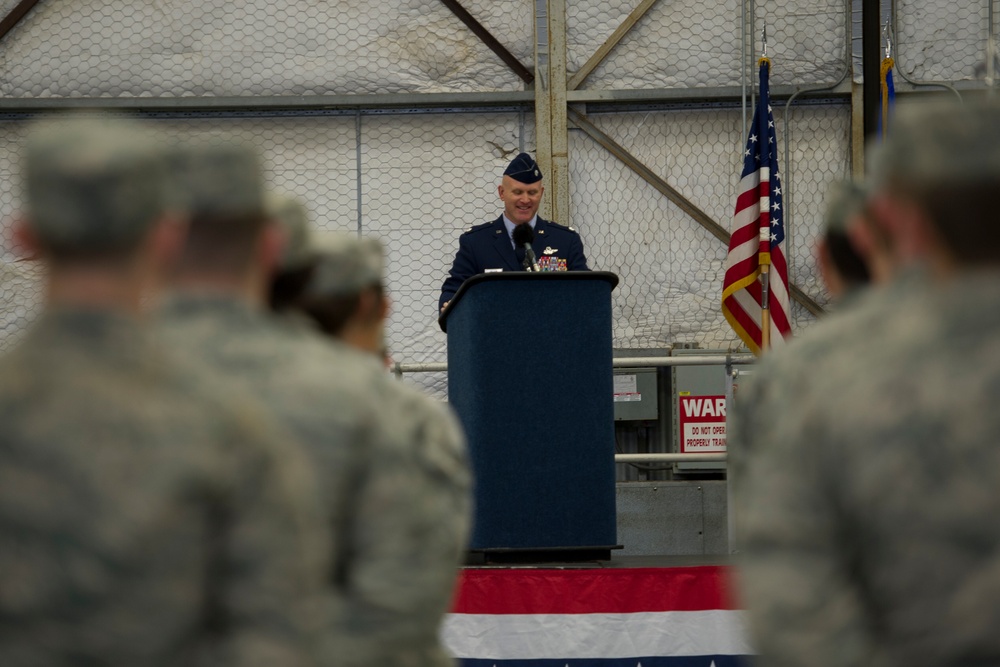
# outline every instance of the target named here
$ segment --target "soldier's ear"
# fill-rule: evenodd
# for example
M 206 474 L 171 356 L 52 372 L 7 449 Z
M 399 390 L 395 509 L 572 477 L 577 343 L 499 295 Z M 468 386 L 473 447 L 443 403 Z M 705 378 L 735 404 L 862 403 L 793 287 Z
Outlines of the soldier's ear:
M 840 275 L 837 270 L 830 253 L 829 243 L 825 237 L 820 237 L 816 242 L 814 251 L 817 267 L 822 281 L 831 297 L 838 298 L 844 293 L 844 285 Z
M 383 292 L 380 292 L 373 288 L 366 288 L 359 293 L 358 304 L 355 314 L 358 320 L 367 323 L 383 322 L 388 316 L 390 307 L 389 297 Z
M 7 248 L 18 257 L 24 259 L 37 259 L 43 252 L 42 244 L 26 219 L 22 217 L 18 217 L 9 225 L 7 233 Z
M 286 243 L 286 235 L 284 229 L 277 223 L 271 222 L 266 224 L 261 233 L 259 241 L 259 261 L 269 272 L 274 270 L 279 265 Z
M 387 320 L 391 307 L 391 302 L 389 297 L 383 290 L 378 306 L 378 315 L 381 321 Z
M 150 232 L 150 240 L 152 251 L 166 267 L 176 263 L 182 253 L 187 237 L 188 221 L 180 216 L 173 214 L 168 214 L 161 217 L 154 225 Z

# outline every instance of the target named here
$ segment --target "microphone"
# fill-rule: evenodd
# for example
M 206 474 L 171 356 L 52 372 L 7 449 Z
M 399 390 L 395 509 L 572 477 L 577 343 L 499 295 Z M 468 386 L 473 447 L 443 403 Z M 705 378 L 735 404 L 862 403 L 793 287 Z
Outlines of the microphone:
M 527 223 L 515 225 L 512 235 L 515 245 L 525 248 L 525 255 L 522 264 L 523 268 L 527 271 L 539 272 L 540 270 L 537 264 L 536 257 L 532 248 L 532 244 L 534 236 L 533 228 Z

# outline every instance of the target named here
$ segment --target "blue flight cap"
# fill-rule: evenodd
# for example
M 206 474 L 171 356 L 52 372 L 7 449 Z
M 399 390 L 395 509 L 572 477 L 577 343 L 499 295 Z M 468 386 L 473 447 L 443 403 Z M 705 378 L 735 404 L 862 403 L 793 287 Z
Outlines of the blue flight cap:
M 526 153 L 521 153 L 511 161 L 504 173 L 504 175 L 522 183 L 529 184 L 537 182 L 542 179 L 542 174 L 537 164 L 533 158 Z

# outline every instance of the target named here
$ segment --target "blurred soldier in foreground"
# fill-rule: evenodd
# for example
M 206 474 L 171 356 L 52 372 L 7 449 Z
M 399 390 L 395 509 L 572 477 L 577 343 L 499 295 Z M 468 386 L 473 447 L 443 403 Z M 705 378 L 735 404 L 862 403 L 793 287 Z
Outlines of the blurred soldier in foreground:
M 280 437 L 271 424 L 256 417 L 253 406 L 237 407 L 210 396 L 194 374 L 181 374 L 150 340 L 140 321 L 140 297 L 154 291 L 166 265 L 176 254 L 184 229 L 166 214 L 166 155 L 141 126 L 125 120 L 101 121 L 71 117 L 41 123 L 30 136 L 24 173 L 26 221 L 17 232 L 22 247 L 36 252 L 49 268 L 45 311 L 23 342 L 0 361 L 0 655 L 1 665 L 300 665 L 306 640 L 295 615 L 315 574 L 307 568 L 307 505 L 295 500 L 309 488 L 306 471 L 271 447 Z
M 328 614 L 317 618 L 323 637 L 323 663 L 340 666 L 421 664 L 396 637 L 413 623 L 423 623 L 409 603 L 412 590 L 421 590 L 427 573 L 421 570 L 427 527 L 422 483 L 417 476 L 413 446 L 396 424 L 407 417 L 390 408 L 387 378 L 377 360 L 341 345 L 334 345 L 314 332 L 272 315 L 266 308 L 271 276 L 282 254 L 282 230 L 265 213 L 262 171 L 255 150 L 235 144 L 205 143 L 184 148 L 175 157 L 174 168 L 183 185 L 191 227 L 178 270 L 172 282 L 174 293 L 161 313 L 164 338 L 202 364 L 234 379 L 259 396 L 308 448 L 327 514 L 327 538 L 333 553 L 325 578 L 316 585 L 327 592 Z
M 894 258 L 903 269 L 888 285 L 871 290 L 851 308 L 829 317 L 784 351 L 765 358 L 735 405 L 732 443 L 746 458 L 745 475 L 737 479 L 743 556 L 741 578 L 753 639 L 763 665 L 1000 665 L 1000 523 L 1000 447 L 997 443 L 1000 421 L 995 405 L 1000 386 L 1000 236 L 996 235 L 995 202 L 1000 186 L 1000 110 L 996 106 L 941 104 L 898 109 L 897 122 L 873 159 L 868 211 L 889 239 Z
M 833 185 L 827 198 L 824 235 L 818 240 L 816 250 L 817 265 L 824 283 L 833 300 L 839 304 L 845 298 L 850 299 L 861 289 L 871 283 L 871 275 L 865 260 L 858 251 L 851 237 L 851 229 L 863 223 L 864 191 L 856 184 L 850 181 L 842 181 Z
M 471 519 L 471 474 L 463 435 L 457 420 L 447 406 L 397 381 L 390 381 L 383 410 L 392 417 L 390 426 L 399 433 L 399 440 L 409 444 L 414 465 L 412 482 L 418 486 L 419 523 L 410 528 L 420 530 L 420 543 L 409 562 L 421 579 L 402 591 L 399 604 L 409 609 L 409 617 L 399 628 L 384 628 L 384 641 L 398 645 L 400 655 L 407 655 L 406 665 L 442 665 L 448 662 L 438 637 L 439 626 L 452 600 L 457 570 L 466 549 Z M 317 241 L 318 260 L 298 305 L 326 334 L 379 360 L 385 356 L 385 321 L 390 308 L 383 282 L 384 262 L 382 245 L 376 239 L 328 233 Z
M 315 252 L 312 246 L 307 212 L 303 204 L 293 197 L 273 193 L 269 193 L 266 199 L 267 215 L 281 227 L 284 236 L 282 251 L 271 279 L 269 301 L 271 309 L 278 313 L 293 313 L 295 303 L 300 296 L 313 272 L 315 260 Z

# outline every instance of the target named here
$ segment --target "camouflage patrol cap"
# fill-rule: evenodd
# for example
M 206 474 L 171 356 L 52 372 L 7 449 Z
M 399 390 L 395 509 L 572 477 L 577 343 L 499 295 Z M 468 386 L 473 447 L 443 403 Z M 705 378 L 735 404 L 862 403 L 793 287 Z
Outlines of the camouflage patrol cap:
M 303 267 L 308 264 L 313 256 L 310 240 L 307 212 L 303 204 L 294 198 L 274 193 L 269 193 L 266 198 L 266 212 L 268 217 L 276 221 L 285 232 L 285 245 L 279 263 L 279 270 L 291 270 Z
M 833 183 L 826 198 L 826 206 L 824 218 L 824 226 L 827 234 L 836 233 L 846 233 L 850 222 L 854 216 L 863 210 L 865 203 L 866 193 L 860 184 L 851 180 L 844 180 Z
M 872 151 L 869 175 L 874 189 L 890 185 L 916 190 L 928 187 L 946 187 L 952 184 L 967 185 L 1000 181 L 1000 106 L 994 100 L 960 103 L 950 98 L 946 100 L 914 101 L 907 105 L 899 105 L 885 139 Z
M 41 120 L 30 131 L 26 147 L 24 178 L 29 223 L 41 242 L 51 250 L 80 252 L 117 250 L 133 247 L 165 212 L 168 204 L 166 149 L 152 130 L 139 121 L 122 117 L 93 117 L 69 115 Z
M 305 291 L 307 295 L 322 296 L 349 295 L 381 283 L 384 263 L 383 246 L 379 240 L 369 237 L 360 237 L 346 233 L 335 233 L 329 232 L 319 237 L 315 245 L 317 260 L 315 271 Z
M 175 147 L 171 154 L 171 169 L 175 178 L 175 186 L 179 204 L 195 220 L 232 220 L 261 219 L 265 217 L 265 194 L 263 173 L 259 155 L 252 146 L 238 141 L 221 138 L 213 138 L 206 141 L 186 141 Z

